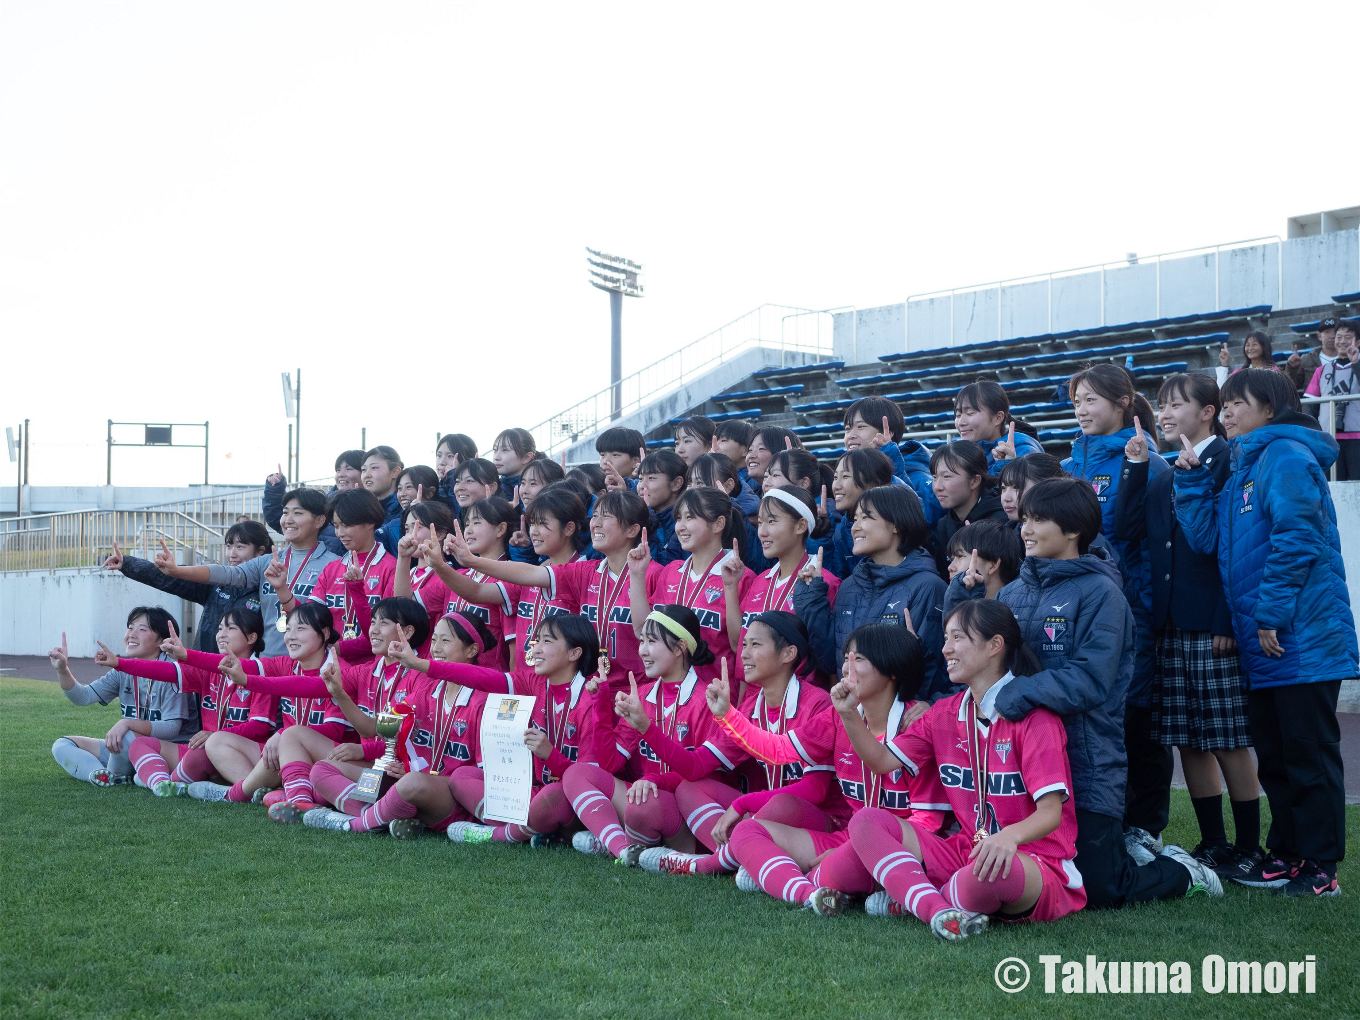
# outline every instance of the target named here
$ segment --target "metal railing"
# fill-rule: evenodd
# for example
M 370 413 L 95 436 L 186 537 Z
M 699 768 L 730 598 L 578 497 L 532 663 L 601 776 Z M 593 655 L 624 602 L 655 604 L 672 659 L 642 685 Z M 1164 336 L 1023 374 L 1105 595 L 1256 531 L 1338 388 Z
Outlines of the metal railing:
M 262 489 L 255 488 L 133 510 L 86 510 L 32 515 L 0 520 L 0 572 L 83 570 L 97 569 L 118 545 L 124 554 L 153 558 L 163 541 L 181 562 L 222 562 L 225 532 L 240 519 L 260 520 Z
M 1336 422 L 1336 404 L 1343 403 L 1360 399 L 1360 393 L 1344 395 L 1343 394 L 1316 397 L 1304 395 L 1300 401 L 1306 406 L 1311 405 L 1316 406 L 1324 404 L 1328 404 L 1328 411 L 1325 419 L 1319 414 L 1318 419 L 1322 428 L 1334 437 L 1337 431 Z M 1330 481 L 1336 481 L 1337 463 L 1333 462 L 1329 474 Z
M 1277 234 L 1238 241 L 1146 256 L 1139 256 L 1065 270 L 1007 279 L 984 284 L 926 292 L 908 296 L 904 304 L 906 349 L 911 351 L 911 302 L 946 297 L 950 299 L 949 342 L 942 346 L 953 347 L 955 342 L 955 308 L 957 296 L 996 291 L 996 340 L 1005 339 L 1003 323 L 1005 288 L 1043 282 L 1047 284 L 1047 332 L 1053 331 L 1053 281 L 1099 271 L 1100 278 L 1100 327 L 1120 324 L 1106 322 L 1106 271 L 1154 263 L 1156 267 L 1156 319 L 1162 317 L 1162 263 L 1173 259 L 1212 254 L 1214 259 L 1214 310 L 1221 310 L 1221 254 L 1225 251 L 1271 243 L 1276 244 L 1277 278 L 1276 308 L 1283 306 L 1283 243 Z
M 830 355 L 832 344 L 830 313 L 766 303 L 622 379 L 619 416 L 630 414 L 699 374 L 744 351 L 758 347 L 781 350 L 781 366 L 790 352 Z M 583 437 L 595 433 L 615 419 L 611 403 L 614 387 L 609 385 L 531 428 L 538 449 L 551 456 Z

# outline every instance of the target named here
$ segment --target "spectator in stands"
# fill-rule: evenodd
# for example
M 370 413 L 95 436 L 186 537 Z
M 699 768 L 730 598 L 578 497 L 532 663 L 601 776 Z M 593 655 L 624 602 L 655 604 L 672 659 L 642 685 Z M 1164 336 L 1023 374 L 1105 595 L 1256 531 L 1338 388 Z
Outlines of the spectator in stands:
M 507 502 L 516 503 L 515 489 L 524 468 L 536 458 L 536 448 L 534 438 L 528 430 L 521 428 L 512 428 L 501 431 L 493 443 L 491 459 L 499 474 L 499 493 Z
M 1252 871 L 1260 862 L 1259 785 L 1250 747 L 1245 698 L 1231 619 L 1215 554 L 1197 554 L 1175 519 L 1172 472 L 1160 472 L 1149 482 L 1149 459 L 1159 456 L 1153 438 L 1139 430 L 1126 445 L 1126 476 L 1117 496 L 1117 531 L 1121 536 L 1146 542 L 1149 550 L 1152 618 L 1157 644 L 1151 708 L 1127 711 L 1165 747 L 1177 746 L 1202 836 L 1192 855 L 1224 877 Z M 1231 473 L 1230 454 L 1218 416 L 1220 400 L 1218 386 L 1205 374 L 1170 376 L 1160 388 L 1158 424 L 1166 444 L 1181 445 L 1184 437 L 1212 475 L 1215 496 Z M 1126 821 L 1142 829 L 1130 851 L 1151 858 L 1145 847 L 1154 842 L 1169 820 L 1170 774 L 1166 772 L 1164 786 L 1134 788 L 1135 769 L 1131 768 Z M 1221 774 L 1227 782 L 1235 824 L 1235 845 L 1228 843 L 1223 822 Z M 1156 773 L 1156 762 L 1142 773 Z
M 1274 362 L 1272 338 L 1262 330 L 1253 330 L 1244 337 L 1242 349 L 1243 364 L 1231 372 L 1235 373 L 1247 368 L 1252 368 L 1275 371 L 1284 371 Z M 1218 375 L 1221 386 L 1230 365 L 1230 357 L 1226 342 L 1220 350 Z
M 1232 473 L 1217 495 L 1212 474 L 1185 440 L 1174 478 L 1177 521 L 1196 552 L 1216 554 L 1227 584 L 1235 637 L 1246 681 L 1249 725 L 1272 818 L 1266 841 L 1270 854 L 1251 874 L 1233 876 L 1238 884 L 1279 889 L 1291 896 L 1334 896 L 1339 890 L 1335 870 L 1345 848 L 1345 801 L 1337 701 L 1341 680 L 1358 675 L 1360 661 L 1333 503 L 1326 472 L 1338 454 L 1336 441 L 1296 408 L 1297 394 L 1285 375 L 1249 370 L 1230 377 L 1222 391 L 1222 421 L 1232 448 Z
M 404 466 L 398 453 L 391 446 L 379 445 L 365 452 L 361 479 L 363 488 L 375 496 L 383 506 L 385 517 L 383 524 L 374 534 L 394 558 L 397 544 L 401 536 L 400 523 L 402 508 L 395 491 L 398 479 Z
M 1340 322 L 1333 332 L 1336 357 L 1324 362 L 1316 369 L 1307 386 L 1306 393 L 1312 396 L 1342 396 L 1360 393 L 1360 353 L 1357 349 L 1357 328 L 1354 322 Z M 1336 481 L 1360 480 L 1360 399 L 1334 404 L 1319 404 L 1317 416 L 1324 430 L 1334 433 L 1339 445 L 1339 454 L 1336 464 Z
M 477 457 L 478 451 L 475 442 L 469 437 L 463 434 L 446 434 L 440 438 L 436 448 L 435 469 L 440 479 L 439 495 L 457 516 L 459 512 L 459 508 L 453 496 L 453 473 L 460 464 Z
M 996 381 L 980 378 L 961 389 L 954 400 L 955 426 L 962 439 L 976 443 L 986 455 L 989 473 L 999 474 L 1004 461 L 1040 452 L 1043 448 L 1034 435 L 1028 434 L 1029 426 L 1019 423 L 1011 416 L 1009 397 Z
M 938 569 L 942 574 L 947 571 L 949 541 L 955 532 L 966 525 L 986 520 L 1007 521 L 1007 515 L 1001 507 L 996 476 L 989 473 L 986 455 L 977 443 L 960 439 L 937 448 L 930 457 L 934 495 L 945 512 L 935 524 L 933 535 L 933 549 Z
M 714 422 L 705 416 L 696 415 L 687 418 L 676 425 L 674 432 L 675 453 L 683 460 L 687 467 L 691 467 L 696 459 L 704 454 L 714 451 L 714 442 L 716 435 L 716 427 Z M 743 448 L 742 452 L 743 458 L 745 453 Z
M 846 452 L 841 456 L 833 473 L 831 493 L 838 519 L 834 526 L 831 543 L 824 548 L 823 568 L 843 579 L 849 576 L 860 561 L 860 557 L 854 555 L 852 529 L 855 507 L 860 496 L 869 489 L 893 484 L 892 463 L 880 449 L 863 448 Z
M 193 647 L 201 651 L 217 652 L 217 625 L 228 611 L 240 605 L 259 613 L 260 603 L 257 588 L 201 584 L 168 576 L 160 571 L 153 562 L 133 556 L 124 556 L 115 542 L 114 553 L 101 565 L 105 571 L 119 570 L 125 577 L 204 607 L 197 620 Z M 271 552 L 273 544 L 264 525 L 255 520 L 233 524 L 224 537 L 225 563 L 234 566 Z
M 1303 391 L 1320 367 L 1335 360 L 1337 356 L 1335 337 L 1338 321 L 1336 317 L 1330 316 L 1322 319 L 1318 325 L 1319 346 L 1301 355 L 1295 341 L 1294 350 L 1286 364 L 1285 371 L 1295 386 L 1296 390 Z
M 362 482 L 361 478 L 365 452 L 361 450 L 348 450 L 341 453 L 335 461 L 335 483 L 332 492 L 361 487 Z

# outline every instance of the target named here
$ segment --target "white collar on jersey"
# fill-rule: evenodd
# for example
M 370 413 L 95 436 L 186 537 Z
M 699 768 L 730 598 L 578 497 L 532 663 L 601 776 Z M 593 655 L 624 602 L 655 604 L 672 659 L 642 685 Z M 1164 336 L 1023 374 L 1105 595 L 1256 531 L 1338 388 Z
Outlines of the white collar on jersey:
M 895 698 L 890 710 L 885 731 L 885 739 L 890 739 L 898 734 L 898 730 L 900 726 L 902 717 L 908 704 Z M 858 708 L 860 715 L 864 718 L 864 709 L 862 703 Z
M 783 701 L 781 718 L 786 721 L 797 714 L 800 694 L 800 681 L 797 675 L 792 675 L 789 681 Z M 752 719 L 764 724 L 762 714 L 765 708 L 764 692 L 762 688 L 757 694 L 751 715 Z
M 682 705 L 688 702 L 699 682 L 696 673 L 692 667 L 680 685 L 676 706 Z M 654 704 L 658 702 L 658 693 L 661 687 L 661 681 L 657 680 L 653 685 L 646 700 Z
M 455 707 L 465 707 L 469 702 L 471 697 L 474 692 L 470 687 L 462 686 L 459 695 L 455 702 Z M 450 681 L 444 680 L 440 684 L 436 692 L 436 700 L 443 701 L 446 689 Z
M 380 562 L 387 554 L 386 550 L 381 541 L 375 539 L 376 556 L 371 549 L 365 556 L 373 555 L 373 559 L 368 564 L 370 568 Z M 355 563 L 353 551 L 347 551 L 342 561 L 347 567 Z
M 579 671 L 572 682 L 571 686 L 569 706 L 569 710 L 576 708 L 582 691 L 587 680 Z
M 995 706 L 996 700 L 1000 692 L 1014 677 L 1013 673 L 1008 672 L 995 683 L 984 695 L 978 709 L 979 715 L 991 722 L 995 722 L 1000 715 Z M 958 714 L 958 722 L 966 722 L 966 717 L 968 700 L 972 697 L 971 692 L 965 691 L 965 697 L 961 699 Z

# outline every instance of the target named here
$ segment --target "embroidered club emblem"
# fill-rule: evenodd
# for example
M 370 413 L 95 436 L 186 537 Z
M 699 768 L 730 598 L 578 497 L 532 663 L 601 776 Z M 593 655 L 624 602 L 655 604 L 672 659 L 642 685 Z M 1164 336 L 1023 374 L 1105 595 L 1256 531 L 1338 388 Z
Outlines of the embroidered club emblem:
M 577 731 L 577 726 L 575 723 L 567 722 L 565 729 L 565 734 L 567 738 L 574 738 Z
M 686 737 L 690 730 L 689 724 L 684 722 L 678 722 L 676 726 L 676 734 L 678 738 L 683 740 Z
M 463 720 L 458 720 L 454 723 L 453 728 L 456 734 L 461 737 L 466 733 L 469 724 Z
M 719 598 L 723 596 L 723 592 L 711 589 L 710 589 L 705 592 L 706 601 L 711 604 Z
M 994 745 L 994 749 L 997 755 L 1003 763 L 1005 763 L 1012 749 L 1012 741 L 1008 739 L 1009 740 L 999 741 Z
M 367 585 L 370 590 L 376 589 L 380 579 L 377 577 L 369 577 L 367 580 Z

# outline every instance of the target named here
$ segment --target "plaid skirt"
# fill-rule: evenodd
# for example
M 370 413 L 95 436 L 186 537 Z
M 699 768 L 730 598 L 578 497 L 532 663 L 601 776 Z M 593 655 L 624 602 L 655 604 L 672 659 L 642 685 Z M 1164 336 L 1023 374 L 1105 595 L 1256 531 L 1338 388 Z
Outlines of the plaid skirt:
M 1182 630 L 1167 624 L 1158 642 L 1152 698 L 1152 736 L 1162 744 L 1192 748 L 1201 751 L 1238 749 L 1251 746 L 1247 717 L 1247 706 L 1237 654 L 1214 657 L 1211 633 Z

